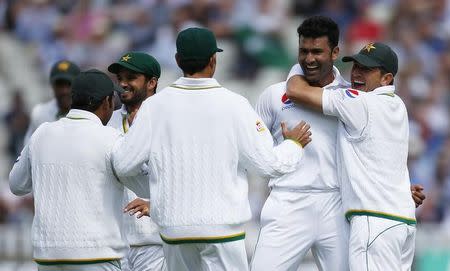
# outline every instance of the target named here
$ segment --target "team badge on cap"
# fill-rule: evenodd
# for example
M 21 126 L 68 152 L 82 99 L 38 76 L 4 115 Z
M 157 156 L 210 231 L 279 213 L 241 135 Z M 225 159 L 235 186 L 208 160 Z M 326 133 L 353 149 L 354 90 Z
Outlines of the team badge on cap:
M 70 63 L 66 61 L 62 61 L 64 62 L 60 62 L 57 67 L 58 70 L 63 71 L 67 71 L 70 65 Z
M 266 130 L 265 129 L 264 125 L 261 121 L 257 120 L 259 121 L 256 121 L 256 129 L 258 132 L 262 132 Z
M 127 62 L 130 58 L 131 60 L 131 56 L 128 54 L 124 56 L 121 58 L 121 61 Z
M 370 43 L 368 44 L 364 47 L 364 51 L 365 49 L 368 53 L 369 51 L 370 53 L 371 49 L 375 49 L 377 48 L 374 46 L 374 43 Z
M 345 92 L 347 96 L 351 98 L 355 98 L 359 95 L 359 91 L 354 89 L 347 89 Z

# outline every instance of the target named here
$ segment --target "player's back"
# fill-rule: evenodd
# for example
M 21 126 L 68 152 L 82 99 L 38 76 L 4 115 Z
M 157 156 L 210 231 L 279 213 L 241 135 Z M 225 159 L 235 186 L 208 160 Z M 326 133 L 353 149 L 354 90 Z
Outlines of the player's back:
M 219 224 L 224 222 L 238 224 L 250 218 L 250 213 L 247 197 L 247 182 L 245 178 L 239 177 L 239 153 L 240 143 L 238 139 L 239 128 L 243 122 L 240 113 L 244 114 L 242 108 L 249 104 L 244 98 L 219 86 L 211 89 L 187 89 L 169 87 L 147 100 L 143 104 L 153 117 L 151 127 L 152 138 L 150 160 L 149 164 L 156 168 L 150 170 L 151 174 L 158 173 L 149 180 L 159 189 L 151 189 L 151 198 L 164 208 L 155 210 L 154 215 L 162 226 L 205 223 Z M 234 212 L 229 211 L 232 205 Z M 163 170 L 169 168 L 173 170 Z
M 109 157 L 113 147 L 120 134 L 112 128 L 103 126 L 100 120 L 93 114 L 86 111 L 82 114 L 78 114 L 76 110 L 71 110 L 67 117 L 55 122 L 42 124 L 32 136 L 29 143 L 33 185 L 33 194 L 35 198 L 36 214 L 33 226 L 34 244 L 37 255 L 52 255 L 56 258 L 65 257 L 61 253 L 61 248 L 71 248 L 65 258 L 91 258 L 95 256 L 121 256 L 125 247 L 122 238 L 122 231 L 118 219 L 121 215 L 122 204 L 123 186 L 115 179 L 110 166 Z M 66 213 L 70 209 L 70 216 Z

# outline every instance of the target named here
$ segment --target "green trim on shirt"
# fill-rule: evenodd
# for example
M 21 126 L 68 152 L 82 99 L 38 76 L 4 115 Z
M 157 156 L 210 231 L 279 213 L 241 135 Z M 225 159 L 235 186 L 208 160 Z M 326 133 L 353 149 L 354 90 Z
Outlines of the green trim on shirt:
M 391 97 L 395 97 L 395 94 L 393 93 L 382 93 L 377 95 L 382 95 Z
M 356 210 L 352 209 L 348 211 L 347 211 L 345 215 L 346 219 L 349 220 L 353 216 L 370 216 L 382 218 L 401 222 L 411 225 L 416 224 L 416 219 L 400 216 L 390 214 L 386 213 L 367 210 Z
M 217 88 L 221 88 L 221 86 L 220 85 L 212 86 L 202 86 L 198 87 L 192 86 L 184 86 L 173 84 L 169 87 L 184 89 L 187 90 L 201 90 Z
M 222 243 L 234 241 L 241 240 L 245 239 L 245 232 L 241 232 L 241 233 L 225 236 L 202 237 L 198 237 L 176 238 L 168 238 L 161 234 L 160 235 L 163 241 L 168 244 L 180 244 L 201 243 Z
M 63 264 L 78 265 L 91 264 L 104 263 L 113 261 L 120 260 L 120 258 L 96 258 L 92 259 L 34 259 L 35 262 L 40 265 L 58 265 Z
M 66 117 L 66 118 L 74 120 L 86 120 L 89 118 L 77 117 Z
M 122 115 L 122 125 L 124 133 L 127 133 L 128 132 L 127 123 L 127 115 Z

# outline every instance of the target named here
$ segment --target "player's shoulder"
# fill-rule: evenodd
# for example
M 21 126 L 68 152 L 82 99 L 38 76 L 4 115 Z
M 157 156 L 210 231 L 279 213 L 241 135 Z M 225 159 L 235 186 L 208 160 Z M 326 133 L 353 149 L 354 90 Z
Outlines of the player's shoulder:
M 285 93 L 286 91 L 286 81 L 280 81 L 282 82 L 275 83 L 268 86 L 263 90 L 260 96 L 271 97 L 275 96 L 279 96 Z
M 48 118 L 46 117 L 51 116 L 55 115 L 55 117 L 58 110 L 58 107 L 55 99 L 52 99 L 52 100 L 35 105 L 32 110 L 31 116 L 35 119 Z
M 286 81 L 283 81 L 270 85 L 263 90 L 258 99 L 258 103 L 264 102 L 264 103 L 277 101 L 284 98 L 287 100 L 286 91 Z

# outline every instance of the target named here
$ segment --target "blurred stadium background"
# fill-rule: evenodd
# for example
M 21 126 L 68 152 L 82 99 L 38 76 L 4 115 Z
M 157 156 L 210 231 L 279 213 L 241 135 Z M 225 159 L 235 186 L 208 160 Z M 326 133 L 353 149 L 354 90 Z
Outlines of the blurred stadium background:
M 291 65 L 295 63 L 298 43 L 296 29 L 305 17 L 315 14 L 329 15 L 339 24 L 341 31 L 341 56 L 356 52 L 368 41 L 381 40 L 391 45 L 399 55 L 400 71 L 396 79 L 398 93 L 408 106 L 410 121 L 410 155 L 409 166 L 412 182 L 423 184 L 428 200 L 417 210 L 418 230 L 414 271 L 450 271 L 450 53 L 450 0 L 181 0 L 0 0 L 0 112 L 2 119 L 0 130 L 0 270 L 37 270 L 31 259 L 30 227 L 33 214 L 32 197 L 15 197 L 9 191 L 7 177 L 12 163 L 22 147 L 22 142 L 29 120 L 29 114 L 34 104 L 51 99 L 52 93 L 48 81 L 49 68 L 56 61 L 65 57 L 79 64 L 83 69 L 94 67 L 104 70 L 126 50 L 145 51 L 155 56 L 163 66 L 163 73 L 158 86 L 162 88 L 181 75 L 174 60 L 176 34 L 184 28 L 199 25 L 211 28 L 219 38 L 219 45 L 225 51 L 218 55 L 218 68 L 216 77 L 224 86 L 245 96 L 254 104 L 259 94 L 270 84 L 284 80 Z M 254 217 L 248 225 L 248 250 L 251 257 L 258 230 L 259 213 L 267 194 L 266 182 L 256 177 L 251 177 L 250 194 Z M 317 270 L 310 255 L 301 270 Z M 336 64 L 348 79 L 349 66 L 338 60 Z

